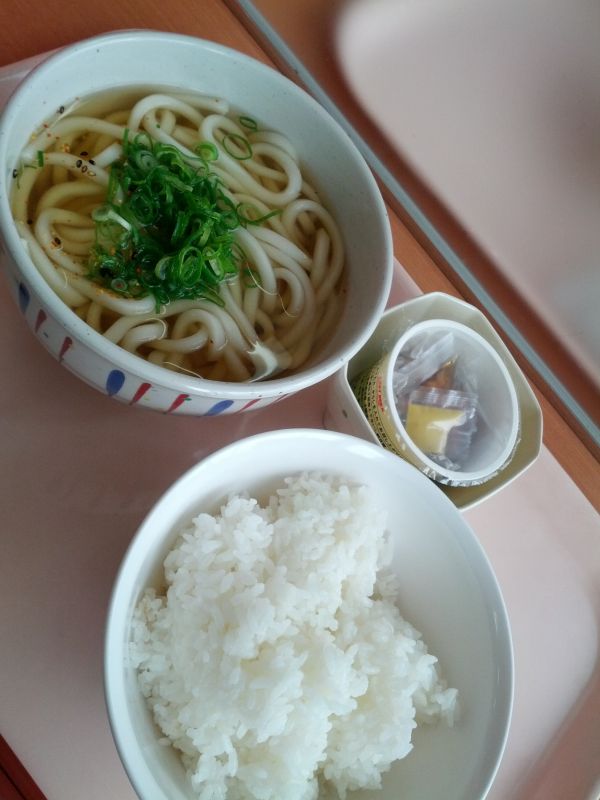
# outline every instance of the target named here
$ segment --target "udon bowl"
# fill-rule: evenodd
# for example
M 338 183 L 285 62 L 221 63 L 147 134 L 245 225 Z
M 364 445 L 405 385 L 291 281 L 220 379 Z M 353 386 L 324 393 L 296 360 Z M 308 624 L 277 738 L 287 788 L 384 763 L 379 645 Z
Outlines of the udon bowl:
M 10 99 L 0 120 L 0 255 L 8 272 L 10 289 L 26 321 L 38 340 L 61 364 L 96 389 L 124 403 L 171 413 L 211 415 L 259 408 L 316 383 L 337 371 L 360 349 L 374 329 L 385 306 L 391 282 L 392 262 L 391 236 L 385 207 L 373 176 L 351 139 L 317 102 L 289 80 L 266 65 L 226 47 L 187 36 L 142 30 L 110 33 L 69 46 L 50 57 L 27 76 Z M 88 325 L 64 304 L 36 270 L 14 225 L 9 206 L 10 188 L 20 153 L 31 135 L 50 115 L 70 101 L 110 89 L 140 85 L 170 87 L 224 97 L 272 129 L 288 135 L 297 150 L 303 166 L 342 230 L 347 255 L 344 305 L 336 326 L 325 345 L 295 372 L 257 382 L 212 381 L 171 371 L 138 357 L 107 340 Z
M 382 790 L 353 792 L 347 797 L 364 800 L 480 800 L 486 795 L 500 762 L 508 731 L 512 705 L 513 673 L 511 637 L 506 611 L 494 573 L 473 531 L 443 492 L 417 469 L 377 445 L 343 434 L 320 430 L 300 429 L 270 432 L 243 439 L 211 455 L 188 471 L 160 498 L 133 538 L 116 578 L 108 614 L 105 644 L 105 692 L 110 722 L 116 745 L 130 780 L 141 800 L 194 800 L 191 787 L 175 749 L 160 744 L 161 735 L 150 714 L 128 655 L 133 610 L 146 587 L 162 587 L 162 564 L 182 527 L 201 511 L 214 512 L 229 493 L 247 492 L 263 501 L 286 477 L 305 471 L 321 471 L 372 487 L 378 506 L 386 511 L 394 549 L 393 565 L 401 587 L 396 601 L 402 614 L 421 632 L 431 652 L 438 655 L 446 680 L 459 691 L 460 720 L 451 728 L 444 725 L 419 727 L 413 735 L 414 750 L 384 775 Z

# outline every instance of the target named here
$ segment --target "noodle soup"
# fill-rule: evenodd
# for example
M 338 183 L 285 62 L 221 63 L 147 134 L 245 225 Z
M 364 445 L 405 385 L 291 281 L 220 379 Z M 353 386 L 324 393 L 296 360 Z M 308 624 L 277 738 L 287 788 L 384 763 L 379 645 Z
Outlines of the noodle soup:
M 275 70 L 230 48 L 181 34 L 138 30 L 104 34 L 73 44 L 50 56 L 21 82 L 0 114 L 0 261 L 6 270 L 10 291 L 34 337 L 60 364 L 100 392 L 123 403 L 171 414 L 210 416 L 258 409 L 327 378 L 344 365 L 370 337 L 386 304 L 393 272 L 392 238 L 385 206 L 374 178 L 352 139 L 313 98 Z M 167 94 L 177 108 L 143 107 L 137 121 L 129 122 L 135 104 L 150 94 Z M 155 161 L 168 174 L 139 193 L 128 192 L 143 183 L 139 172 Z M 166 193 L 172 202 L 169 227 L 152 219 L 152 207 Z M 219 200 L 214 226 L 201 201 L 208 195 Z M 213 116 L 227 120 L 201 134 L 200 123 Z M 155 138 L 143 127 L 146 115 L 155 116 Z M 80 127 L 76 117 L 95 117 L 93 130 Z M 301 191 L 291 201 L 280 196 L 299 182 Z M 201 91 L 212 106 L 193 105 Z M 256 198 L 251 191 L 258 184 L 269 194 Z M 224 108 L 216 98 L 226 98 L 229 111 Z M 176 150 L 168 138 L 179 137 Z
M 109 341 L 153 364 L 184 374 L 219 381 L 250 382 L 285 374 L 302 366 L 329 336 L 341 311 L 344 277 L 344 245 L 338 225 L 309 181 L 291 140 L 244 112 L 233 108 L 225 98 L 155 87 L 105 92 L 67 108 L 62 106 L 30 139 L 13 174 L 11 205 L 16 226 L 34 264 L 50 287 L 80 318 Z

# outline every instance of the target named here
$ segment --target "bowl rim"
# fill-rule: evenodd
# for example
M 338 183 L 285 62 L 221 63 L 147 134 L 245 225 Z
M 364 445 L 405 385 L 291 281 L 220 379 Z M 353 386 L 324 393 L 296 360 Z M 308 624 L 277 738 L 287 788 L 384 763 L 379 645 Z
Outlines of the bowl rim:
M 137 571 L 136 560 L 143 556 L 147 543 L 154 541 L 151 528 L 158 523 L 168 532 L 158 538 L 163 541 L 173 535 L 178 509 L 170 511 L 168 524 L 159 522 L 161 515 L 182 486 L 195 480 L 196 476 L 229 459 L 239 450 L 254 449 L 262 444 L 279 440 L 291 445 L 311 439 L 314 444 L 357 448 L 375 458 L 388 462 L 391 469 L 408 474 L 446 507 L 459 525 L 462 546 L 469 548 L 486 578 L 480 587 L 492 620 L 492 636 L 495 652 L 501 661 L 496 670 L 495 681 L 504 702 L 495 708 L 495 722 L 501 730 L 481 786 L 480 800 L 484 800 L 498 772 L 507 743 L 514 705 L 514 650 L 508 612 L 497 577 L 482 544 L 465 518 L 443 491 L 414 466 L 375 444 L 348 434 L 323 429 L 289 428 L 254 434 L 226 445 L 202 459 L 185 471 L 160 495 L 136 530 L 125 552 L 113 583 L 105 624 L 103 678 L 105 703 L 112 735 L 126 773 L 141 799 L 147 797 L 143 775 L 148 776 L 149 771 L 142 749 L 137 742 L 129 711 L 124 718 L 119 712 L 128 707 L 125 681 L 126 665 L 116 657 L 126 654 L 131 619 L 120 612 L 127 608 L 131 609 L 130 600 Z M 153 796 L 153 800 L 169 800 L 166 795 Z M 285 466 L 277 470 L 284 476 Z M 142 777 L 137 773 L 141 765 Z M 130 746 L 134 742 L 133 753 Z
M 361 333 L 348 344 L 323 360 L 288 376 L 260 381 L 234 382 L 214 381 L 167 370 L 125 350 L 107 339 L 81 319 L 57 296 L 35 267 L 23 247 L 13 222 L 10 207 L 9 175 L 13 165 L 5 164 L 6 180 L 0 180 L 0 238 L 4 240 L 8 254 L 53 316 L 74 338 L 85 343 L 96 354 L 118 368 L 154 385 L 201 397 L 241 400 L 255 398 L 271 398 L 295 392 L 312 385 L 330 376 L 346 363 L 364 344 L 373 332 L 386 306 L 392 282 L 394 264 L 392 235 L 386 206 L 374 176 L 356 145 L 337 121 L 306 91 L 273 67 L 233 48 L 191 35 L 140 28 L 106 32 L 69 44 L 51 53 L 29 72 L 10 97 L 0 115 L 0 169 L 6 158 L 6 132 L 18 118 L 21 98 L 33 81 L 38 82 L 59 63 L 104 44 L 117 44 L 129 41 L 166 41 L 206 50 L 240 61 L 249 68 L 278 82 L 297 98 L 308 105 L 321 122 L 344 141 L 368 192 L 381 239 L 382 251 L 380 291 Z

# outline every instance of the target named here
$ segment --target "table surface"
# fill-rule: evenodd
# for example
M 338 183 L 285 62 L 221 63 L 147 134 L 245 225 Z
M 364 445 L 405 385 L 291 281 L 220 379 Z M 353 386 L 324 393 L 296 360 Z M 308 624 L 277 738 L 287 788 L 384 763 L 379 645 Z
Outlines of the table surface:
M 597 256 L 600 248 L 600 149 L 588 145 L 599 136 L 594 112 L 600 105 L 600 47 L 600 5 L 583 0 L 547 0 L 543 16 L 537 4 L 520 0 L 459 0 L 450 6 L 442 0 L 419 4 L 399 3 L 394 0 L 362 0 L 345 8 L 337 24 L 336 49 L 345 78 L 362 105 L 446 207 L 451 208 L 522 296 L 560 340 L 572 358 L 600 387 L 600 319 L 595 312 L 595 298 L 600 297 L 600 273 Z M 425 51 L 430 53 L 427 70 L 420 68 Z
M 121 767 L 108 727 L 102 692 L 102 653 L 105 612 L 116 569 L 136 527 L 157 497 L 179 474 L 209 452 L 234 439 L 263 430 L 293 426 L 321 427 L 328 382 L 279 403 L 274 409 L 210 421 L 152 416 L 153 436 L 147 437 L 148 412 L 122 406 L 94 392 L 56 365 L 25 331 L 17 310 L 2 291 L 0 305 L 7 340 L 3 367 L 11 379 L 0 386 L 0 423 L 4 442 L 0 465 L 4 522 L 0 568 L 0 598 L 2 602 L 0 676 L 0 731 L 48 798 L 133 800 L 134 794 Z M 514 717 L 505 755 L 490 800 L 596 800 L 600 758 L 600 673 L 598 665 L 600 565 L 597 462 L 539 391 L 545 422 L 545 446 L 538 461 L 522 478 L 466 515 L 492 562 L 508 607 L 515 647 L 516 685 Z M 221 0 L 204 0 L 194 5 L 174 0 L 167 7 L 156 0 L 90 8 L 83 14 L 68 2 L 58 2 L 49 14 L 45 7 L 5 0 L 0 8 L 0 57 L 5 65 L 111 28 L 142 27 L 173 30 L 219 41 L 267 62 L 267 55 Z M 420 290 L 459 293 L 395 214 L 390 215 L 398 262 L 390 303 L 396 303 Z M 15 79 L 11 67 L 0 73 L 0 103 Z
M 258 37 L 284 71 L 312 86 L 352 125 L 393 209 L 412 234 L 412 240 L 402 242 L 406 266 L 426 292 L 430 276 L 437 283 L 442 269 L 465 298 L 485 311 L 517 346 L 514 352 L 522 367 L 564 413 L 558 395 L 565 388 L 587 413 L 589 426 L 600 425 L 599 362 L 593 355 L 600 346 L 600 328 L 595 314 L 573 312 L 596 294 L 600 275 L 590 260 L 590 242 L 600 229 L 590 222 L 600 199 L 600 160 L 597 152 L 573 143 L 594 125 L 593 114 L 578 114 L 590 89 L 589 108 L 596 108 L 596 87 L 588 79 L 573 98 L 567 120 L 580 119 L 581 124 L 563 132 L 564 158 L 555 147 L 558 134 L 545 136 L 547 104 L 536 95 L 538 81 L 547 89 L 549 74 L 596 70 L 598 59 L 589 32 L 596 29 L 598 17 L 586 0 L 575 0 L 566 7 L 562 0 L 551 0 L 543 27 L 537 26 L 528 50 L 526 24 L 535 26 L 535 3 L 528 3 L 526 14 L 516 0 L 504 4 L 501 11 L 493 1 L 460 0 L 451 19 L 452 38 L 444 35 L 448 11 L 443 3 L 398 3 L 394 0 L 308 0 L 283 4 L 276 0 L 226 0 Z M 534 225 L 546 208 L 543 225 L 566 204 L 570 211 L 585 206 L 577 221 L 587 232 L 581 237 L 563 212 L 553 234 Z M 432 277 L 414 255 L 415 238 L 437 264 Z M 581 275 L 565 292 L 562 254 L 571 242 L 568 276 Z M 518 68 L 528 77 L 509 91 L 498 85 Z M 509 49 L 500 45 L 518 18 L 522 30 Z M 559 61 L 553 57 L 553 34 L 565 32 Z M 570 448 L 565 441 L 554 448 L 552 435 L 548 443 L 561 460 Z M 572 154 L 580 152 L 581 160 L 588 159 L 583 182 Z M 522 151 L 539 139 L 538 159 L 527 158 Z M 578 365 L 575 353 L 587 349 L 587 370 Z M 462 79 L 465 58 L 478 66 Z M 488 125 L 476 146 L 469 138 Z M 537 374 L 522 353 L 539 366 Z M 528 191 L 513 191 L 526 181 Z M 542 384 L 547 368 L 554 375 Z M 555 20 L 566 14 L 565 27 Z M 495 13 L 502 15 L 501 25 L 496 25 Z M 486 93 L 486 104 L 474 102 Z M 554 278 L 544 280 L 541 269 Z M 543 69 L 548 58 L 553 69 Z M 561 246 L 552 246 L 558 234 Z

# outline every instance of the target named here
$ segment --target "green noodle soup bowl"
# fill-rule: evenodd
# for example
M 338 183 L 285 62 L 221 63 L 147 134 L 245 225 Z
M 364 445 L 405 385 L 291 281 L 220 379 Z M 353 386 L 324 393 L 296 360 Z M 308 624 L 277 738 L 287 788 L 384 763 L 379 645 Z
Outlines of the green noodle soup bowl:
M 8 102 L 0 120 L 0 256 L 6 269 L 10 289 L 29 327 L 43 346 L 66 368 L 103 393 L 124 403 L 163 412 L 204 416 L 260 408 L 318 382 L 340 369 L 369 338 L 384 310 L 393 270 L 391 236 L 385 206 L 370 170 L 349 137 L 315 100 L 276 71 L 249 57 L 213 43 L 171 33 L 137 30 L 111 33 L 83 41 L 53 54 L 27 76 Z M 286 337 L 289 344 L 278 350 L 276 370 L 271 367 L 272 355 L 263 353 L 271 323 L 258 321 L 254 341 L 240 322 L 241 335 L 246 337 L 254 371 L 233 381 L 230 372 L 202 377 L 185 368 L 162 367 L 161 355 L 148 361 L 146 346 L 124 345 L 104 336 L 106 330 L 93 322 L 84 305 L 69 307 L 63 296 L 90 284 L 87 256 L 79 256 L 80 275 L 58 268 L 53 271 L 65 283 L 52 287 L 39 262 L 41 252 L 33 236 L 39 217 L 40 202 L 36 208 L 36 219 L 21 219 L 11 211 L 11 200 L 36 168 L 50 166 L 43 137 L 53 135 L 55 121 L 80 100 L 136 90 L 144 93 L 201 94 L 211 98 L 225 98 L 251 132 L 274 131 L 291 143 L 302 174 L 309 198 L 321 202 L 337 225 L 345 256 L 342 275 L 336 283 L 337 305 L 326 324 L 325 312 Z M 275 281 L 270 292 L 268 278 L 252 263 L 249 268 L 243 240 L 238 264 L 258 292 L 275 296 L 278 316 L 301 317 L 312 280 L 316 297 L 319 290 L 311 265 L 317 261 L 316 250 L 308 248 L 306 273 L 294 278 L 280 258 L 273 256 Z M 233 346 L 235 338 L 224 323 L 221 340 L 199 319 L 191 330 L 208 340 L 216 353 Z M 259 159 L 267 174 L 271 168 L 270 189 L 277 193 L 285 183 L 267 156 Z M 302 329 L 310 336 L 314 329 L 319 340 L 303 359 L 288 354 L 303 346 Z M 250 206 L 240 237 L 256 225 L 257 206 Z M 311 215 L 290 224 L 310 238 Z M 241 143 L 232 133 L 228 141 L 234 156 L 242 162 Z M 285 210 L 278 211 L 274 203 L 279 226 L 288 225 Z M 38 158 L 28 165 L 23 155 L 25 147 Z M 161 325 L 158 300 L 151 325 Z M 87 181 L 90 176 L 74 175 L 69 167 L 70 181 Z M 334 237 L 323 259 L 333 261 Z M 94 168 L 110 175 L 112 161 Z M 104 298 L 115 293 L 105 284 L 100 291 Z M 49 224 L 57 247 L 63 252 L 61 240 Z M 87 233 L 98 244 L 97 231 L 88 226 Z M 227 277 L 223 291 L 236 295 Z M 210 148 L 201 152 L 207 162 L 213 160 Z M 89 309 L 96 301 L 88 294 L 86 302 Z M 245 303 L 246 288 L 236 290 Z M 66 158 L 79 156 L 65 148 Z M 117 225 L 136 227 L 119 219 Z

